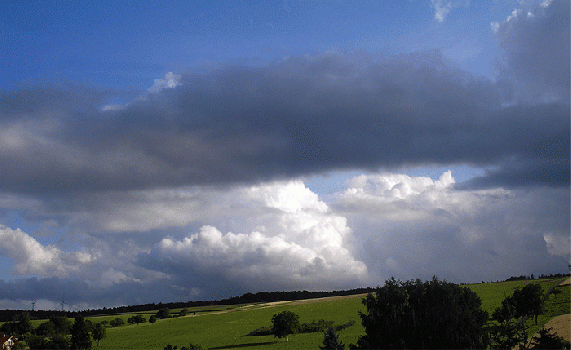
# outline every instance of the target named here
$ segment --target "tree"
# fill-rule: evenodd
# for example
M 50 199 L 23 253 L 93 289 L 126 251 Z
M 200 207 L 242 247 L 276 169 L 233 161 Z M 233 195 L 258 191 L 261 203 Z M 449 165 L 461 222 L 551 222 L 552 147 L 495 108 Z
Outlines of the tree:
M 101 340 L 106 337 L 106 329 L 102 323 L 96 323 L 94 327 L 92 333 L 92 335 L 93 339 L 97 341 L 97 346 L 99 346 Z
M 530 283 L 525 286 L 521 289 L 516 289 L 513 294 L 513 300 L 515 304 L 515 314 L 514 314 L 516 318 L 532 315 L 534 315 L 535 319 L 536 326 L 538 322 L 538 316 L 542 311 L 542 298 L 543 294 L 541 286 L 537 283 Z
M 274 314 L 272 318 L 272 325 L 271 329 L 274 336 L 280 338 L 286 337 L 286 341 L 288 341 L 288 335 L 296 333 L 300 329 L 299 316 L 291 311 L 284 311 L 278 314 Z
M 130 317 L 127 322 L 131 324 L 136 323 L 134 324 L 145 323 L 146 321 L 146 319 L 141 315 L 137 315 Z
M 322 350 L 344 350 L 345 348 L 344 344 L 340 342 L 339 343 L 338 337 L 333 327 L 329 327 L 325 333 L 324 331 L 324 337 L 323 346 L 318 347 Z
M 71 334 L 71 347 L 74 349 L 91 349 L 91 344 L 92 346 L 90 335 L 88 331 L 87 326 L 83 317 L 80 315 L 75 318 L 75 322 L 72 327 Z
M 484 325 L 488 317 L 487 313 L 481 309 L 481 299 L 469 289 L 452 283 L 440 281 L 435 277 L 431 280 L 423 283 L 419 280 L 404 282 L 393 279 L 387 280 L 384 287 L 377 288 L 375 295 L 369 293 L 363 302 L 367 309 L 367 313 L 360 313 L 366 335 L 361 337 L 357 344 L 357 348 L 375 349 L 384 348 L 401 349 L 405 348 L 432 349 L 483 348 L 485 336 Z
M 527 342 L 527 333 L 523 322 L 519 322 L 516 318 L 516 302 L 513 296 L 507 296 L 502 302 L 500 307 L 496 308 L 492 314 L 492 319 L 498 323 L 490 327 L 489 336 L 491 341 L 490 345 L 492 349 L 510 349 L 520 344 Z
M 48 341 L 45 348 L 52 349 L 65 350 L 70 349 L 70 342 L 69 337 L 65 334 L 59 333 L 55 335 L 54 335 L 49 342 Z M 91 342 L 90 345 L 88 346 L 91 346 Z M 72 348 L 75 349 L 77 348 Z
M 17 330 L 20 335 L 23 335 L 32 331 L 32 327 L 31 320 L 29 313 L 25 312 L 22 313 L 17 315 L 16 314 L 15 321 Z
M 72 328 L 72 323 L 67 317 L 59 316 L 52 316 L 49 321 L 53 324 L 55 332 L 58 333 L 65 334 L 69 334 Z
M 156 313 L 156 317 L 161 319 L 168 318 L 170 314 L 170 312 L 168 308 L 162 308 Z
M 0 332 L 6 334 L 10 334 L 15 335 L 18 337 L 24 336 L 26 333 L 30 333 L 33 330 L 29 313 L 25 312 L 15 316 L 13 322 L 4 322 L 0 328 Z
M 157 319 L 156 315 L 151 315 L 149 319 L 150 324 L 151 323 L 155 323 L 157 320 Z
M 527 285 L 521 289 L 516 289 L 512 296 L 505 297 L 500 307 L 496 308 L 492 314 L 492 319 L 498 323 L 497 325 L 490 327 L 490 332 L 491 348 L 498 349 L 512 348 L 519 344 L 527 344 L 528 340 L 525 324 L 525 316 L 534 315 L 536 324 L 538 315 L 541 313 L 542 305 L 542 290 L 540 285 L 536 283 L 532 283 Z

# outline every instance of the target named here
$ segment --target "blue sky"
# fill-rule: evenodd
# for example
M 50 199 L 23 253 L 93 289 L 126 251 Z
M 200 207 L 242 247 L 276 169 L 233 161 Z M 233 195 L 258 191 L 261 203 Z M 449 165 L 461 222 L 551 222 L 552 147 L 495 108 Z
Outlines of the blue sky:
M 236 64 L 261 65 L 290 56 L 298 56 L 333 50 L 391 55 L 438 48 L 467 69 L 479 74 L 490 75 L 496 58 L 494 37 L 490 29 L 490 21 L 503 21 L 518 3 L 511 1 L 457 2 L 442 22 L 435 20 L 436 8 L 428 1 L 355 2 L 351 1 L 309 2 L 270 1 L 262 3 L 170 1 L 166 3 L 151 1 L 140 4 L 126 2 L 72 3 L 62 2 L 43 2 L 25 3 L 7 1 L 4 6 L 2 25 L 3 40 L 2 65 L 11 69 L 2 69 L 2 86 L 9 86 L 30 79 L 63 77 L 109 87 L 145 89 L 168 71 L 184 72 L 220 64 Z
M 454 0 L 410 1 L 195 1 L 3 2 L 0 6 L 0 183 L 0 308 L 27 308 L 34 299 L 38 308 L 57 308 L 64 295 L 71 309 L 151 302 L 222 298 L 246 292 L 295 289 L 325 290 L 378 285 L 391 276 L 402 279 L 438 277 L 456 282 L 504 279 L 513 275 L 564 272 L 569 262 L 569 9 L 568 1 Z

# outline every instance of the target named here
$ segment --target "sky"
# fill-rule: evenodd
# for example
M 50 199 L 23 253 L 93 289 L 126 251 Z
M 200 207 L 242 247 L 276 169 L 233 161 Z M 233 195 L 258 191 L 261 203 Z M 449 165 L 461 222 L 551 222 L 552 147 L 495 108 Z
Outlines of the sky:
M 567 272 L 570 261 L 570 2 L 565 0 L 263 1 L 102 1 L 2 1 L 0 12 L 0 309 L 43 309 L 61 309 L 76 310 L 160 302 L 221 299 L 249 292 L 297 290 L 324 291 L 381 285 L 391 276 L 401 280 L 436 277 L 458 283 L 502 280 L 512 276 Z

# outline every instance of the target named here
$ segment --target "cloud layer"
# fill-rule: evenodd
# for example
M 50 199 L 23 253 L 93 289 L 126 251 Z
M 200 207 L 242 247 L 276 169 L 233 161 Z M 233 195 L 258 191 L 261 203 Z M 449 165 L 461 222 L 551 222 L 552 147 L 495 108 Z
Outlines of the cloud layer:
M 66 81 L 28 84 L 0 94 L 0 260 L 13 262 L 0 283 L 0 307 L 27 307 L 30 300 L 39 300 L 48 308 L 65 299 L 71 309 L 175 300 L 223 298 L 245 292 L 298 289 L 319 290 L 374 286 L 393 275 L 401 279 L 439 277 L 458 282 L 502 279 L 517 274 L 562 272 L 569 262 L 570 101 L 569 96 L 569 2 L 553 0 L 519 9 L 492 27 L 502 54 L 495 79 L 475 76 L 455 67 L 438 49 L 387 57 L 380 54 L 343 54 L 332 52 L 283 59 L 264 66 L 222 65 L 204 72 L 170 73 L 128 102 L 116 103 L 116 92 Z M 344 171 L 356 175 L 325 196 L 311 189 L 308 178 Z M 434 178 L 404 174 L 408 170 L 447 167 L 479 169 L 479 174 L 458 183 L 450 170 Z M 438 21 L 464 2 L 431 1 Z
M 30 101 L 24 109 L 20 102 L 32 91 L 18 91 L 3 98 L 4 111 L 0 129 L 0 160 L 4 165 L 0 179 L 0 186 L 7 191 L 21 193 L 72 193 L 85 191 L 119 190 L 169 186 L 233 184 L 304 175 L 322 171 L 357 168 L 396 168 L 404 165 L 441 164 L 470 164 L 491 169 L 480 184 L 511 186 L 544 184 L 560 186 L 569 184 L 569 96 L 542 89 L 551 96 L 551 102 L 531 105 L 508 106 L 501 88 L 492 82 L 470 76 L 447 65 L 438 51 L 387 59 L 360 61 L 337 55 L 291 59 L 263 68 L 226 67 L 206 74 L 182 76 L 180 85 L 159 89 L 121 109 L 101 111 L 94 107 L 78 110 L 76 105 L 52 99 L 65 95 L 60 91 L 40 101 Z
M 504 189 L 468 190 L 457 188 L 452 173 L 446 172 L 438 179 L 382 172 L 362 174 L 351 179 L 344 190 L 325 203 L 301 181 L 269 182 L 254 186 L 238 186 L 222 191 L 200 188 L 165 191 L 159 198 L 166 204 L 203 208 L 192 220 L 199 225 L 180 225 L 178 221 L 165 219 L 153 227 L 151 236 L 142 233 L 125 235 L 124 229 L 134 230 L 149 227 L 154 215 L 131 221 L 125 220 L 121 229 L 110 230 L 105 240 L 94 239 L 82 243 L 84 248 L 62 249 L 54 245 L 42 244 L 25 232 L 3 226 L 0 232 L 2 249 L 15 261 L 14 271 L 22 277 L 34 275 L 38 277 L 3 282 L 1 304 L 7 305 L 13 300 L 66 300 L 71 307 L 86 307 L 85 300 L 90 300 L 90 307 L 128 303 L 218 298 L 263 290 L 328 290 L 377 285 L 390 276 L 402 278 L 430 278 L 433 274 L 458 282 L 501 279 L 524 273 L 553 273 L 565 268 L 570 256 L 564 246 L 569 246 L 569 193 L 566 189 L 508 190 Z M 123 212 L 137 211 L 146 199 L 141 196 L 141 201 L 123 205 Z M 148 214 L 158 214 L 160 209 L 149 209 Z M 193 192 L 195 196 L 183 196 L 184 192 Z M 19 288 L 28 288 L 23 295 Z

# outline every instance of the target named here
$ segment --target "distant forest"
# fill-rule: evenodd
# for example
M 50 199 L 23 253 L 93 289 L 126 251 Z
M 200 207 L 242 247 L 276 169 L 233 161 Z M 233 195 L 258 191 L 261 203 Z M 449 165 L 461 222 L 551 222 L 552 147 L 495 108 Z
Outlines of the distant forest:
M 81 315 L 85 317 L 89 316 L 112 315 L 126 313 L 132 313 L 158 310 L 166 308 L 171 309 L 179 309 L 193 307 L 201 307 L 215 305 L 231 305 L 272 302 L 281 301 L 290 301 L 319 298 L 337 296 L 344 296 L 369 293 L 373 293 L 377 288 L 367 287 L 340 291 L 321 292 L 299 291 L 264 292 L 250 293 L 246 293 L 242 295 L 220 300 L 204 301 L 171 302 L 167 303 L 151 303 L 139 305 L 122 306 L 110 308 L 96 309 L 91 309 L 79 311 L 35 310 L 0 310 L 0 322 L 4 322 L 13 321 L 15 316 L 24 312 L 28 313 L 32 319 L 47 319 L 52 316 L 63 316 L 71 318 Z M 523 275 L 521 276 L 513 276 L 503 281 L 528 280 L 535 279 L 534 275 L 527 276 Z M 543 274 L 538 276 L 539 279 L 548 278 L 560 278 L 570 275 L 559 273 L 557 274 Z

